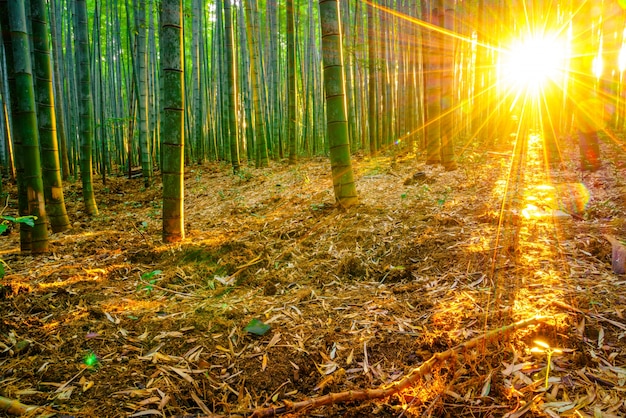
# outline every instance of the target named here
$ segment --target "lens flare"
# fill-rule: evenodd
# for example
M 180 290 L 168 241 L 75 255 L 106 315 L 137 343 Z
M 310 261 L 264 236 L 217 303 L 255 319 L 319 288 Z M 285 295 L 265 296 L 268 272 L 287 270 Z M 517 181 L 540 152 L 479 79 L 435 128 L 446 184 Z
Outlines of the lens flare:
M 558 37 L 537 35 L 512 42 L 510 46 L 503 54 L 501 61 L 502 80 L 506 87 L 516 90 L 524 90 L 530 93 L 538 94 L 548 81 L 557 79 L 565 66 L 566 52 L 566 45 Z

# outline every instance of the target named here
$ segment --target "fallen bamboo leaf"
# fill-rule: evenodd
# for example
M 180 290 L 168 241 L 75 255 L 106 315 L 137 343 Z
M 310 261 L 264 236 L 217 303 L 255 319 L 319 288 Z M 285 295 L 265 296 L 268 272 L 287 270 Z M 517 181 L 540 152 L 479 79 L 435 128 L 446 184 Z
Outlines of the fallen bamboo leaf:
M 55 393 L 59 394 L 55 397 L 58 399 L 65 400 L 70 399 L 71 396 L 75 388 L 74 386 L 64 386 L 63 390 L 59 391 L 58 389 Z
M 163 410 L 164 408 L 169 402 L 171 398 L 171 396 L 167 394 L 163 394 L 161 393 L 162 398 L 159 403 L 158 408 L 159 410 Z
M 116 325 L 120 323 L 120 319 L 112 316 L 112 315 L 107 312 L 105 312 L 105 315 L 108 320 Z
M 204 402 L 203 402 L 195 391 L 191 391 L 190 394 L 193 399 L 199 407 L 204 413 L 210 417 L 210 416 L 214 416 L 213 414 Z
M 183 337 L 183 333 L 179 331 L 164 331 L 166 332 L 162 332 L 153 338 L 156 341 L 166 338 L 179 338 Z
M 94 381 L 88 380 L 87 380 L 83 375 L 79 381 L 80 386 L 81 385 L 83 394 L 85 392 L 94 386 Z
M 164 416 L 162 411 L 152 409 L 150 410 L 141 411 L 131 414 L 133 415 L 129 415 L 129 417 L 139 417 L 143 416 L 152 415 Z
M 118 391 L 113 393 L 113 395 L 129 395 L 132 397 L 139 397 L 148 396 L 152 394 L 155 390 L 156 392 L 157 388 L 149 388 L 147 389 L 134 389 L 124 390 Z
M 270 326 L 260 320 L 256 318 L 254 318 L 244 327 L 244 331 L 248 332 L 249 333 L 260 336 L 264 335 L 270 328 Z
M 602 327 L 600 327 L 598 334 L 598 348 L 601 349 L 603 348 L 604 342 L 604 328 Z
M 151 397 L 139 402 L 138 403 L 137 405 L 141 406 L 145 406 L 151 404 L 155 404 L 159 402 L 160 402 L 161 398 L 157 396 L 153 396 Z
M 522 370 L 531 365 L 533 363 L 525 362 L 517 364 L 508 364 L 504 362 L 502 363 L 507 367 L 501 372 L 504 376 L 508 376 L 518 371 Z
M 491 389 L 491 383 L 492 373 L 490 373 L 486 379 L 482 389 L 481 392 L 481 397 L 485 397 L 489 396 Z
M 169 369 L 173 371 L 181 377 L 186 381 L 192 384 L 196 383 L 192 377 L 185 371 L 181 369 L 174 367 L 170 366 Z
M 272 337 L 270 341 L 267 345 L 265 349 L 267 350 L 277 344 L 280 340 L 282 335 L 280 332 L 276 332 Z
M 349 354 L 347 358 L 346 359 L 346 364 L 349 365 L 351 364 L 353 360 L 354 350 L 355 349 L 352 349 Z

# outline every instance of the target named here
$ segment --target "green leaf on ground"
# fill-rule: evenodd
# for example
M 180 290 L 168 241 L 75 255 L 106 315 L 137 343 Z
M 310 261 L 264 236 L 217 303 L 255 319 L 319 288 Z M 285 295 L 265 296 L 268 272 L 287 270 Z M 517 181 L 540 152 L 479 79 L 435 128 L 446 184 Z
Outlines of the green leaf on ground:
M 248 332 L 249 333 L 261 336 L 265 334 L 270 329 L 270 325 L 268 325 L 264 323 L 260 320 L 256 318 L 254 318 L 248 323 L 244 329 L 244 331 Z

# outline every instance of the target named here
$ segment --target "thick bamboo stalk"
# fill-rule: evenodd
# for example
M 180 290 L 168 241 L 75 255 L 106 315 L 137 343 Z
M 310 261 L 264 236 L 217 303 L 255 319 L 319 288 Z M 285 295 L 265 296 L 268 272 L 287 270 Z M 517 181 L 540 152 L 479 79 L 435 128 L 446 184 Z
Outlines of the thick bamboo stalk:
M 22 415 L 33 414 L 40 407 L 27 405 L 20 402 L 16 400 L 0 396 L 0 410 L 12 415 L 20 416 Z

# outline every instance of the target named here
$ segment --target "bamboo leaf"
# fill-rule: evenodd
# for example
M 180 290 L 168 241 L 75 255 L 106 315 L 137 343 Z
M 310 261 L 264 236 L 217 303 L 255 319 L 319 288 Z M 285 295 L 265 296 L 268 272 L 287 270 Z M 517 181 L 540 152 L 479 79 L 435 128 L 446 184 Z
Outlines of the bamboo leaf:
M 264 323 L 260 320 L 256 318 L 254 318 L 248 323 L 244 329 L 244 331 L 248 332 L 249 333 L 261 336 L 265 334 L 269 331 L 270 327 L 271 326 Z

